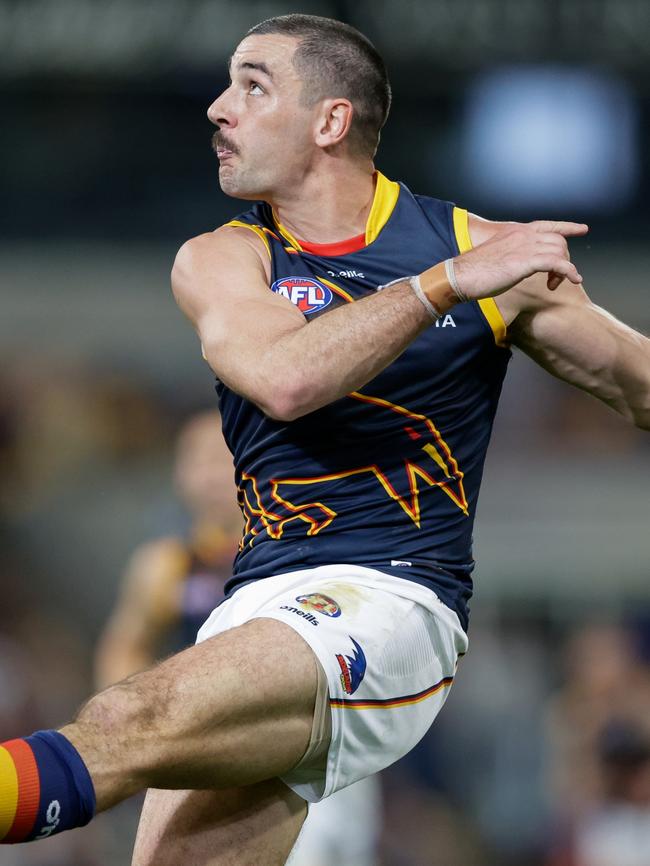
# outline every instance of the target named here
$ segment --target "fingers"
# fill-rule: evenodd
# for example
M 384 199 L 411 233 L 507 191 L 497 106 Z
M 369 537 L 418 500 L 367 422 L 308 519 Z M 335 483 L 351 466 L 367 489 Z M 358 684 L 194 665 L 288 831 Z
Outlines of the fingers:
M 571 261 L 562 258 L 555 255 L 549 255 L 542 253 L 534 257 L 532 262 L 533 266 L 537 272 L 544 272 L 548 273 L 547 285 L 550 290 L 555 290 L 565 278 L 577 285 L 582 284 L 582 278 L 575 266 Z
M 559 234 L 565 237 L 586 235 L 589 230 L 588 225 L 571 222 L 544 220 L 539 220 L 529 224 L 538 232 L 550 232 L 555 234 Z
M 566 237 L 572 234 L 584 234 L 588 229 L 587 225 L 564 222 L 538 221 L 533 223 L 538 239 L 538 261 L 545 257 L 547 266 L 554 258 L 556 263 L 549 267 L 540 267 L 539 271 L 548 270 L 547 286 L 550 291 L 556 290 L 566 278 L 576 285 L 582 283 L 582 278 L 575 267 L 571 262 Z M 572 231 L 577 228 L 581 231 Z
M 571 261 L 567 242 L 565 238 L 559 234 L 545 233 L 538 236 L 538 255 L 542 254 L 548 258 L 553 257 L 563 259 L 569 262 Z M 551 291 L 555 291 L 565 279 L 565 275 L 556 269 L 554 269 L 548 272 L 547 283 L 547 288 Z M 577 271 L 575 271 L 575 276 L 571 270 L 570 275 L 579 278 Z
M 576 285 L 580 285 L 583 279 L 570 259 L 567 240 L 570 236 L 583 235 L 588 231 L 588 225 L 568 222 L 540 220 L 526 224 L 514 224 L 505 226 L 491 238 L 470 251 L 459 255 L 455 260 L 456 278 L 465 297 L 471 299 L 498 295 L 534 273 L 544 273 L 549 291 L 555 291 L 565 279 Z
M 564 236 L 563 236 L 558 233 L 545 232 L 543 233 L 536 233 L 534 237 L 537 244 L 548 244 L 568 252 L 568 244 Z

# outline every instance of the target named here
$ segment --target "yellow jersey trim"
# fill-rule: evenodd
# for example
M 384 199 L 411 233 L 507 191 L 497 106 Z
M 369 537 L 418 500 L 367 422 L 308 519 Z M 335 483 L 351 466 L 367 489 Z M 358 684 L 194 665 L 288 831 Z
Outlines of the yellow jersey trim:
M 507 337 L 507 326 L 497 305 L 493 298 L 478 299 L 478 304 L 493 333 L 496 345 L 506 348 L 510 345 Z M 473 248 L 469 228 L 468 211 L 454 206 L 453 213 L 453 224 L 456 241 L 461 254 L 467 252 Z
M 275 225 L 282 236 L 289 244 L 292 248 L 298 251 L 302 251 L 302 247 L 298 241 L 280 222 L 274 208 L 272 214 Z
M 473 247 L 469 231 L 468 210 L 455 207 L 453 209 L 453 223 L 455 235 L 460 254 L 470 251 Z
M 370 213 L 366 224 L 365 235 L 365 242 L 366 246 L 372 243 L 378 236 L 388 221 L 396 205 L 400 192 L 399 184 L 386 178 L 382 173 L 377 171 L 375 191 Z M 272 212 L 275 225 L 282 236 L 289 244 L 292 249 L 299 252 L 303 251 L 299 241 L 282 225 L 274 209 Z
M 510 344 L 507 335 L 507 326 L 497 305 L 493 298 L 487 298 L 478 300 L 478 305 L 489 324 L 493 332 L 496 345 L 504 348 L 508 348 Z
M 378 171 L 374 199 L 366 225 L 365 238 L 366 245 L 371 244 L 378 236 L 388 221 L 393 212 L 400 194 L 400 188 L 399 184 L 386 178 L 382 173 Z
M 246 228 L 254 232 L 264 243 L 270 259 L 271 257 L 270 243 L 268 239 L 262 228 L 262 227 L 244 222 L 239 220 L 232 220 L 225 224 L 225 226 Z
M 319 280 L 330 288 L 337 294 L 342 297 L 348 302 L 350 303 L 354 302 L 354 298 L 347 292 L 328 279 L 321 276 L 317 276 Z

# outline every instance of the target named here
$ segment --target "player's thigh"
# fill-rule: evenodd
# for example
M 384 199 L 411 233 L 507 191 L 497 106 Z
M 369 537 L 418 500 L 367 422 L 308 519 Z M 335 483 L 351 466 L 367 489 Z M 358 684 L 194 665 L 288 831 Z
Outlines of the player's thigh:
M 277 776 L 294 766 L 305 752 L 311 735 L 317 679 L 317 663 L 313 652 L 301 636 L 285 624 L 268 619 L 257 619 L 218 635 L 169 660 L 160 686 L 163 691 L 168 683 L 173 695 L 168 743 L 163 757 L 162 775 L 169 780 L 171 763 L 178 768 L 178 776 L 173 787 L 196 788 L 218 788 L 246 785 Z M 168 782 L 158 787 L 172 787 Z
M 289 625 L 270 619 L 258 619 L 225 631 L 94 697 L 81 712 L 76 723 L 62 730 L 79 750 L 100 789 L 111 789 L 110 778 L 132 780 L 133 790 L 152 787 L 170 789 L 213 789 L 247 785 L 285 773 L 296 765 L 309 746 L 318 678 L 316 658 L 307 643 Z M 97 804 L 101 810 L 111 805 L 110 795 Z
M 279 780 L 275 779 L 244 788 L 219 791 L 173 791 L 151 790 L 147 794 L 136 842 L 132 866 L 191 866 L 284 866 L 307 813 L 307 804 Z

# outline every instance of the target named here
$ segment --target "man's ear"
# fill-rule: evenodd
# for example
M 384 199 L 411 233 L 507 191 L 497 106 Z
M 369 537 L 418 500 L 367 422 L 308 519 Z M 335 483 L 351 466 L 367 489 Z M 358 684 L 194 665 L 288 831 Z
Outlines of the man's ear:
M 320 109 L 315 119 L 315 143 L 322 148 L 328 148 L 341 144 L 348 134 L 351 126 L 354 113 L 354 108 L 349 100 L 342 98 L 323 100 L 320 105 Z

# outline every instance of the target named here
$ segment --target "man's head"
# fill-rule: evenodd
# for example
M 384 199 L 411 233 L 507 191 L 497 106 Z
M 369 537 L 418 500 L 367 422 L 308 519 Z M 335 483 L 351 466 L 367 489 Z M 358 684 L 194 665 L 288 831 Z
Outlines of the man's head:
M 214 137 L 214 146 L 221 161 L 220 180 L 225 192 L 243 198 L 264 197 L 272 175 L 285 170 L 288 176 L 307 170 L 315 148 L 323 152 L 344 151 L 352 158 L 372 160 L 390 106 L 391 92 L 383 61 L 368 39 L 352 27 L 336 20 L 301 14 L 292 14 L 266 20 L 252 28 L 237 48 L 230 62 L 231 86 L 209 107 L 209 117 L 219 128 Z
M 269 19 L 250 29 L 246 36 L 280 34 L 295 38 L 297 43 L 292 62 L 302 83 L 301 100 L 304 106 L 310 108 L 324 98 L 343 97 L 350 101 L 354 110 L 348 137 L 352 150 L 373 158 L 377 148 L 380 131 L 386 121 L 391 101 L 391 91 L 384 62 L 370 41 L 354 27 L 333 19 L 295 13 Z

